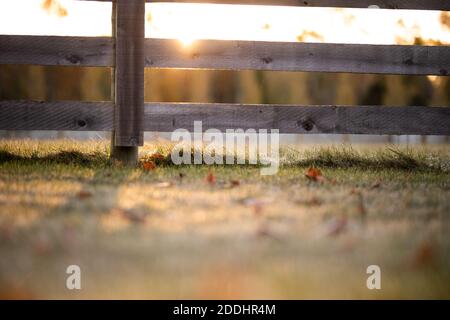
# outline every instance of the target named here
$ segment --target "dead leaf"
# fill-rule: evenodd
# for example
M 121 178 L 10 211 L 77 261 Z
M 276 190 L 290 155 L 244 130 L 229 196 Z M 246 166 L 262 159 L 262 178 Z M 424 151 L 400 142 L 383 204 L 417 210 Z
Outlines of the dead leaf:
M 378 182 L 373 183 L 370 188 L 371 189 L 376 189 L 380 187 L 381 186 L 381 182 L 377 181 Z
M 319 182 L 323 182 L 324 180 L 321 170 L 313 167 L 312 167 L 310 168 L 309 168 L 305 175 L 309 180 Z
M 216 179 L 215 175 L 211 172 L 209 172 L 205 179 L 208 184 L 214 185 L 216 183 Z
M 298 199 L 300 200 L 295 200 L 295 203 L 300 204 L 298 205 L 315 206 L 319 206 L 323 204 L 323 200 L 322 200 L 319 198 L 314 196 L 308 199 L 304 200 Z
M 435 259 L 435 250 L 433 244 L 429 241 L 423 241 L 418 247 L 414 253 L 413 258 L 413 265 L 416 267 L 422 267 L 433 264 Z
M 82 200 L 92 197 L 92 193 L 86 190 L 81 190 L 77 193 L 77 197 Z
M 150 158 L 157 160 L 164 160 L 165 158 L 162 154 L 158 153 L 155 153 L 151 155 Z
M 240 186 L 240 181 L 238 180 L 230 180 L 230 182 L 224 186 L 226 187 L 224 188 L 230 188 L 228 189 L 234 188 Z
M 137 223 L 144 223 L 148 214 L 142 211 L 135 210 L 129 209 L 119 209 L 122 216 L 131 221 Z
M 231 186 L 234 187 L 240 186 L 240 181 L 238 180 L 231 180 L 230 183 Z
M 145 161 L 147 162 L 143 162 L 142 166 L 144 170 L 149 171 L 154 170 L 156 167 L 155 163 L 152 161 Z
M 147 158 L 147 162 L 148 161 L 155 163 L 153 164 L 160 165 L 165 161 L 166 157 L 159 153 L 155 153 L 151 155 Z

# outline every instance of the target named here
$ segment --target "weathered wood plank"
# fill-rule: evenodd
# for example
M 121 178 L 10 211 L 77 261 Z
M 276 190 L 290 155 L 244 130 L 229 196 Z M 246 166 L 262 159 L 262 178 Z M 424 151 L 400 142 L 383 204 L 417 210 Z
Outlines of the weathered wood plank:
M 145 103 L 144 131 L 170 132 L 181 128 L 192 130 L 194 121 L 202 121 L 204 130 L 211 128 L 222 130 L 238 128 L 247 129 L 279 129 L 281 133 L 373 134 L 412 134 L 435 135 L 450 135 L 450 107 L 395 107 L 373 106 L 320 106 L 209 104 L 161 103 Z M 69 102 L 0 101 L 0 130 L 58 130 L 81 131 L 109 131 L 113 129 L 113 104 L 109 102 Z
M 197 40 L 192 47 L 184 48 L 178 40 L 160 39 L 145 39 L 145 65 L 149 67 L 180 68 L 231 69 L 245 69 L 292 71 L 342 72 L 393 74 L 434 75 L 448 75 L 450 68 L 450 46 L 410 46 L 388 45 L 338 44 L 241 41 Z M 28 36 L 6 36 L 0 35 L 0 64 L 76 65 L 81 66 L 114 66 L 113 40 L 109 38 Z
M 145 0 L 116 0 L 116 20 L 115 67 L 116 71 L 115 76 L 115 115 L 114 117 L 115 145 L 125 147 L 139 146 L 143 145 L 143 129 L 142 131 L 144 108 L 144 57 L 145 19 Z
M 113 104 L 109 102 L 87 102 L 75 101 L 53 102 L 29 101 L 0 101 L 0 130 L 56 130 L 79 131 L 109 131 L 112 129 L 113 117 Z
M 308 1 L 300 0 L 157 0 L 146 0 L 146 2 L 157 2 L 180 3 L 208 3 L 231 4 L 264 5 L 296 6 L 307 7 L 338 7 L 361 8 L 367 8 L 372 5 L 376 5 L 384 9 L 409 9 L 432 10 L 450 10 L 450 2 L 446 0 L 306 0 Z M 110 0 L 83 0 L 86 1 L 112 1 Z
M 243 41 L 198 40 L 190 47 L 183 47 L 179 41 L 164 39 L 147 39 L 145 45 L 146 59 L 146 67 L 183 68 L 227 69 L 246 69 L 292 71 L 337 72 L 395 74 L 430 75 L 447 75 L 450 71 L 450 46 L 418 46 L 384 45 L 342 44 L 314 43 L 297 43 L 277 42 Z
M 0 35 L 0 64 L 23 64 L 46 65 L 73 66 L 111 66 L 113 62 L 112 50 L 113 42 L 112 38 L 98 37 L 72 37 L 50 36 L 33 36 L 11 35 Z
M 210 104 L 167 104 L 152 103 L 146 104 L 144 126 L 145 131 L 165 131 L 170 132 L 178 128 L 193 129 L 193 121 L 203 120 L 203 129 L 214 128 L 221 130 L 225 130 L 229 128 L 256 129 L 279 129 L 281 133 L 316 133 L 339 134 L 394 134 L 450 135 L 450 108 L 440 107 L 395 107 L 373 106 L 356 107 L 342 106 L 306 106 L 260 105 Z

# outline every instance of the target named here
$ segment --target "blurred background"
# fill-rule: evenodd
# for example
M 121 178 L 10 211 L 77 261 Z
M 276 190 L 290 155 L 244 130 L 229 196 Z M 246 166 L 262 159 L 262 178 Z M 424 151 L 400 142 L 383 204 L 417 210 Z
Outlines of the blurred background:
M 146 37 L 180 39 L 180 46 L 188 48 L 195 46 L 195 39 L 226 39 L 268 41 L 352 43 L 420 45 L 448 45 L 450 41 L 450 13 L 433 11 L 361 9 L 313 8 L 152 3 L 146 5 Z M 426 76 L 403 76 L 330 73 L 276 72 L 270 71 L 222 71 L 200 70 L 145 69 L 145 101 L 150 102 L 203 102 L 288 104 L 379 105 L 400 106 L 409 105 L 432 106 L 450 106 L 450 77 Z M 57 0 L 0 0 L 0 34 L 111 36 L 111 4 L 91 1 Z M 110 99 L 110 70 L 106 68 L 54 67 L 21 65 L 0 65 L 0 99 L 67 100 L 105 101 Z M 402 136 L 308 135 L 283 135 L 282 143 L 348 142 L 449 143 L 449 137 Z M 21 132 L 0 131 L 0 137 L 99 139 L 108 138 L 109 133 L 95 132 Z M 168 138 L 168 133 L 147 133 L 145 139 Z

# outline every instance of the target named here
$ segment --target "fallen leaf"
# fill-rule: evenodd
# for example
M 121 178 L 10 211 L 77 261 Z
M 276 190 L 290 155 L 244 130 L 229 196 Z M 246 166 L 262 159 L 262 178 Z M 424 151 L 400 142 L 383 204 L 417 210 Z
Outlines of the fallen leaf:
M 324 180 L 321 170 L 313 167 L 312 167 L 310 168 L 309 168 L 305 175 L 309 180 L 319 182 L 323 182 Z
M 232 187 L 236 187 L 240 185 L 240 181 L 238 180 L 232 180 L 231 179 L 230 184 Z
M 377 181 L 378 182 L 373 183 L 370 188 L 371 189 L 376 189 L 380 187 L 381 186 L 381 182 Z
M 209 172 L 208 175 L 207 174 L 205 181 L 206 179 L 206 182 L 212 185 L 216 183 L 216 179 L 215 175 L 211 172 Z
M 413 263 L 415 267 L 422 267 L 433 264 L 433 263 L 435 259 L 435 251 L 433 245 L 430 241 L 423 241 L 418 247 L 414 253 L 413 259 Z
M 295 200 L 295 203 L 300 204 L 298 205 L 315 206 L 319 206 L 323 204 L 323 200 L 322 200 L 319 198 L 314 196 L 308 199 L 304 200 L 298 199 L 300 200 Z
M 238 180 L 230 180 L 230 182 L 224 186 L 226 187 L 224 188 L 230 188 L 228 189 L 234 188 L 240 186 L 240 181 Z
M 154 162 L 152 161 L 147 161 L 142 164 L 143 169 L 148 171 L 153 170 L 157 167 L 156 166 Z
M 134 210 L 130 209 L 120 209 L 120 214 L 121 212 L 122 216 L 131 221 L 137 223 L 141 223 L 145 222 L 146 218 L 146 217 L 148 214 L 141 211 Z
M 155 153 L 151 155 L 150 158 L 157 160 L 164 160 L 165 158 L 162 154 L 158 153 Z
M 163 163 L 165 161 L 166 157 L 159 153 L 155 153 L 151 155 L 147 158 L 147 161 L 150 161 L 157 165 L 159 165 Z
M 86 190 L 82 190 L 77 193 L 77 197 L 82 200 L 85 199 L 92 197 L 92 193 Z

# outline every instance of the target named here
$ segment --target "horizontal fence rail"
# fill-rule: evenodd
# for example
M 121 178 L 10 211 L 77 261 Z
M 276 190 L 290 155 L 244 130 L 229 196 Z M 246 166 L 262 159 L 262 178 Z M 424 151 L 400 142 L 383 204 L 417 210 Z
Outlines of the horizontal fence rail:
M 279 129 L 281 133 L 371 134 L 405 134 L 450 135 L 450 108 L 440 107 L 337 106 L 256 105 L 228 104 L 164 103 L 146 103 L 144 109 L 143 130 L 149 131 L 169 132 L 181 128 L 193 131 L 194 121 L 202 121 L 203 129 L 215 128 L 224 131 L 228 129 Z M 89 102 L 71 101 L 55 102 L 23 101 L 0 101 L 0 130 L 61 130 L 84 131 L 109 131 L 113 129 L 114 104 L 110 102 Z
M 450 3 L 446 0 L 305 0 L 226 0 L 146 0 L 146 2 L 180 3 L 202 3 L 225 4 L 258 5 L 298 6 L 303 7 L 337 7 L 360 8 L 367 8 L 370 6 L 377 6 L 383 9 L 407 9 L 430 10 L 450 10 Z M 111 0 L 81 0 L 84 1 L 98 1 L 111 2 Z
M 114 56 L 113 55 L 113 38 L 107 37 L 74 37 L 52 36 L 3 35 L 0 35 L 0 64 L 23 64 L 65 66 L 84 66 L 88 67 L 95 66 L 101 66 L 108 67 L 113 65 Z
M 146 66 L 151 67 L 182 68 L 229 69 L 241 70 L 245 69 L 289 71 L 334 72 L 365 73 L 427 75 L 446 75 L 450 70 L 450 46 L 420 46 L 376 45 L 278 42 L 200 40 L 195 42 L 192 48 L 184 48 L 175 40 L 148 39 L 146 43 Z
M 247 69 L 260 70 L 363 73 L 426 75 L 447 75 L 450 71 L 450 46 L 366 45 L 356 44 L 302 43 L 216 40 L 197 40 L 192 48 L 184 48 L 178 40 L 160 39 L 146 39 L 144 43 L 145 66 L 156 68 L 190 68 L 243 70 Z M 71 66 L 113 66 L 113 38 L 41 36 L 18 36 L 0 35 L 0 64 L 25 64 Z

